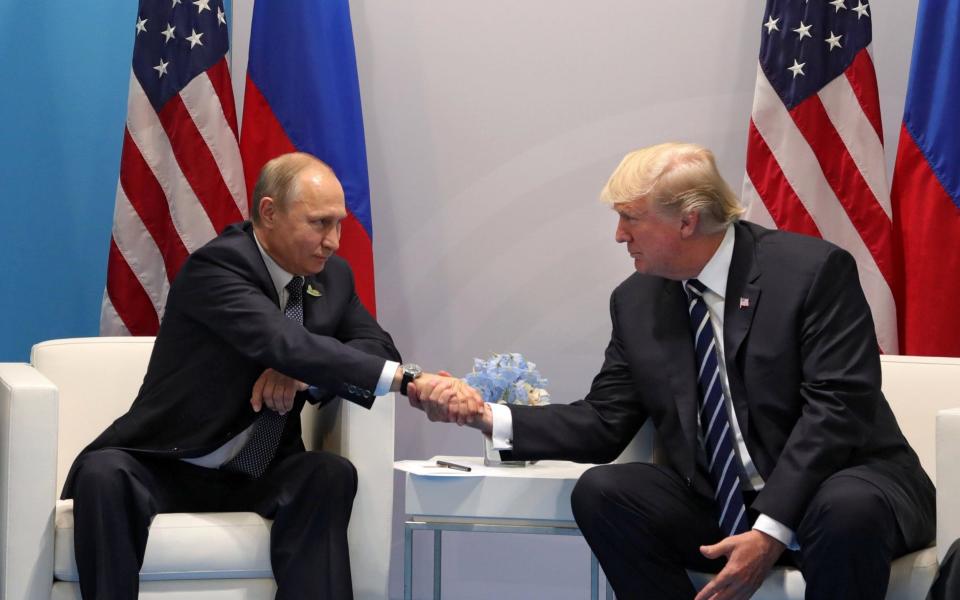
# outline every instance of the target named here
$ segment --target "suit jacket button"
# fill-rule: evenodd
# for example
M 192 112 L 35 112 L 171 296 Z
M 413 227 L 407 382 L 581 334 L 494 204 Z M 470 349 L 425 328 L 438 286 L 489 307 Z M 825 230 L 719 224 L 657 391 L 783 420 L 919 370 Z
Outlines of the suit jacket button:
M 686 477 L 685 480 L 687 487 L 691 488 L 693 487 L 692 480 L 690 477 Z

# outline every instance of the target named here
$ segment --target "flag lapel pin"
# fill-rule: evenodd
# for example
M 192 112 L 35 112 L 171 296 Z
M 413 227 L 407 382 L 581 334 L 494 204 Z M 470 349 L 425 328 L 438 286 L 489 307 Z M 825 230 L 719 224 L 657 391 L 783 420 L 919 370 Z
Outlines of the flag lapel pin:
M 316 289 L 310 284 L 308 284 L 307 287 L 306 293 L 311 296 L 318 297 L 322 296 L 321 292 Z
M 750 304 L 750 302 L 749 298 L 743 297 L 741 297 L 739 301 L 739 307 L 740 309 L 749 308 Z

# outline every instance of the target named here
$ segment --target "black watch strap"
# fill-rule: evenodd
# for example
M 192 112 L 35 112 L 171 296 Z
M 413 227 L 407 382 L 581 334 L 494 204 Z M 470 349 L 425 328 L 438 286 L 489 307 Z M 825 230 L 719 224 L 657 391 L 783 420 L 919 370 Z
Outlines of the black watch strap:
M 400 366 L 402 375 L 399 392 L 406 397 L 408 385 L 422 374 L 422 370 L 418 365 L 412 364 L 405 364 Z

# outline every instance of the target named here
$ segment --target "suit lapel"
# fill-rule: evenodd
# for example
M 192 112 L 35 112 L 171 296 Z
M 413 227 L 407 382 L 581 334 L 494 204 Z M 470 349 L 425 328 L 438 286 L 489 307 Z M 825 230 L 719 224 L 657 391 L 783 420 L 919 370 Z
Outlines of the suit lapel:
M 308 316 L 318 314 L 326 301 L 327 294 L 324 286 L 317 275 L 313 275 L 306 277 L 303 297 L 304 307 L 304 318 L 306 324 Z
M 695 358 L 692 335 L 686 304 L 687 300 L 680 283 L 675 281 L 667 281 L 658 302 L 653 332 L 655 338 L 662 348 L 663 356 L 668 357 L 665 363 L 671 385 L 679 420 L 685 436 L 689 455 L 685 457 L 685 470 L 692 471 L 698 445 L 697 407 L 699 395 L 697 384 Z
M 253 228 L 251 222 L 245 222 L 242 227 L 248 242 L 244 250 L 249 254 L 249 261 L 253 268 L 255 278 L 261 287 L 278 308 L 280 304 L 278 294 L 258 246 L 254 236 Z
M 741 432 L 746 440 L 749 421 L 745 387 L 737 367 L 737 356 L 751 327 L 754 315 L 760 300 L 761 290 L 755 283 L 761 274 L 757 260 L 755 240 L 746 227 L 738 223 L 735 227 L 735 240 L 725 296 L 724 321 L 724 344 L 726 369 L 733 402 Z

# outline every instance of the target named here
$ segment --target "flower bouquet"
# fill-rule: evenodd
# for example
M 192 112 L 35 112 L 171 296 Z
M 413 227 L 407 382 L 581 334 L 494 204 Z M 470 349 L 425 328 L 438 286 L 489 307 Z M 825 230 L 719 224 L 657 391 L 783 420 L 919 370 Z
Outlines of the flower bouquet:
M 465 376 L 466 382 L 479 391 L 485 402 L 504 404 L 515 404 L 536 406 L 549 404 L 549 394 L 545 388 L 547 382 L 536 369 L 535 363 L 529 362 L 519 353 L 497 353 L 487 360 L 475 359 L 473 371 Z M 484 435 L 484 458 L 487 465 L 497 464 L 523 466 L 525 461 L 501 461 L 499 451 L 493 450 L 492 441 Z

